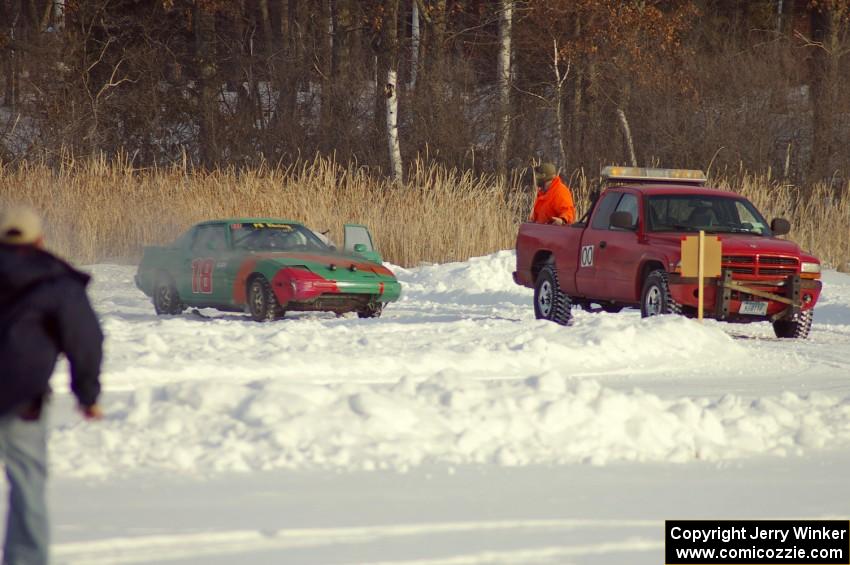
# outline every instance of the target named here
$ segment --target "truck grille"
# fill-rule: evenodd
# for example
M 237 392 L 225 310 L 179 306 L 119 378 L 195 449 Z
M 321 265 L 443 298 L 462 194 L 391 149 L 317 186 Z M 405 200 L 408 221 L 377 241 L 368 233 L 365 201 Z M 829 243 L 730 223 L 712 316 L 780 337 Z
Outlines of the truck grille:
M 727 269 L 735 274 L 755 276 L 783 277 L 797 273 L 799 269 L 799 259 L 794 257 L 790 257 L 767 255 L 724 255 L 722 258 L 722 267 Z

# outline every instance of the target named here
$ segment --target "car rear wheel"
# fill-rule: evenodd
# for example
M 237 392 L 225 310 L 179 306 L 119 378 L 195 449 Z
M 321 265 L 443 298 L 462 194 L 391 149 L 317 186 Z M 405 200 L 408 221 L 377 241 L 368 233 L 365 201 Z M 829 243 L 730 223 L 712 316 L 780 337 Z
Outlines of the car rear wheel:
M 185 307 L 181 303 L 175 284 L 168 276 L 161 276 L 154 289 L 153 298 L 153 304 L 157 315 L 176 315 L 182 313 Z
M 265 277 L 261 275 L 254 278 L 250 283 L 247 296 L 249 312 L 254 320 L 260 322 L 264 322 L 271 321 L 283 316 L 283 311 L 279 304 L 271 286 Z
M 641 298 L 641 313 L 642 317 L 646 317 L 671 314 L 678 315 L 682 313 L 681 305 L 676 302 L 672 297 L 669 289 L 668 276 L 666 272 L 662 270 L 655 270 L 648 275 L 645 281 Z
M 567 325 L 571 322 L 572 316 L 571 308 L 572 304 L 569 296 L 561 291 L 557 276 L 557 272 L 553 264 L 546 264 L 541 270 L 536 280 L 534 296 L 535 318 L 549 320 L 562 325 Z
M 358 317 L 363 319 L 368 318 L 377 318 L 381 316 L 383 308 L 383 303 L 378 303 L 369 305 L 364 309 L 357 312 Z
M 788 320 L 778 320 L 772 323 L 776 337 L 781 338 L 790 338 L 803 339 L 807 338 L 811 328 L 813 320 L 813 309 L 800 312 L 795 318 Z

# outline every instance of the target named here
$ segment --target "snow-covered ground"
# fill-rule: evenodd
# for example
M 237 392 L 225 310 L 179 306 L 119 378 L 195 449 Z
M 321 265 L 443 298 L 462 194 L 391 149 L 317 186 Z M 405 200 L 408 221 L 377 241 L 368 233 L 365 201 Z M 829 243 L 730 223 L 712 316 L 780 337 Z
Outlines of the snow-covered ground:
M 578 311 L 570 329 L 533 319 L 530 291 L 512 284 L 513 253 L 503 252 L 462 263 L 395 270 L 404 285 L 404 296 L 375 321 L 304 313 L 270 324 L 256 324 L 245 317 L 206 310 L 201 314 L 157 319 L 148 300 L 133 286 L 131 266 L 95 265 L 92 295 L 108 336 L 103 423 L 84 423 L 73 413 L 68 395 L 57 397 L 51 444 L 56 561 L 60 563 L 494 563 L 660 563 L 663 518 L 726 518 L 846 516 L 850 490 L 850 276 L 828 272 L 809 341 L 776 340 L 768 324 L 728 325 L 669 317 L 642 320 L 637 312 L 588 314 Z

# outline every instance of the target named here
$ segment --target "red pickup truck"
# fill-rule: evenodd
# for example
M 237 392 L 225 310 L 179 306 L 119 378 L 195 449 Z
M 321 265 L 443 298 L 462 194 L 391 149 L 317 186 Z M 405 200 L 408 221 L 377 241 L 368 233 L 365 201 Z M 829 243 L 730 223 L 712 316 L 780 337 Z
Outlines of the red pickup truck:
M 623 307 L 639 307 L 643 317 L 664 314 L 697 315 L 697 279 L 681 276 L 681 240 L 699 232 L 719 235 L 722 247 L 722 276 L 705 280 L 704 303 L 705 316 L 729 322 L 770 321 L 778 338 L 806 338 L 812 325 L 813 309 L 821 292 L 820 261 L 792 242 L 777 238 L 790 230 L 790 223 L 780 217 L 768 223 L 751 202 L 739 194 L 704 187 L 705 178 L 701 171 L 623 167 L 605 167 L 601 176 L 606 187 L 582 221 L 565 226 L 524 223 L 517 234 L 515 283 L 534 289 L 535 317 L 567 325 L 572 319 L 572 306 L 618 313 Z

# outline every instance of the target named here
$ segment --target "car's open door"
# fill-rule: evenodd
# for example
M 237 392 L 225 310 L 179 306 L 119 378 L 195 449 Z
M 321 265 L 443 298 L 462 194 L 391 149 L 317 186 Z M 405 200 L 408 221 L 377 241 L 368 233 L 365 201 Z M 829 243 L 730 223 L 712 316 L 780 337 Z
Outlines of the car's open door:
M 370 261 L 381 263 L 382 259 L 381 255 L 375 250 L 371 234 L 366 226 L 359 224 L 344 224 L 344 251 L 348 253 L 359 255 Z

